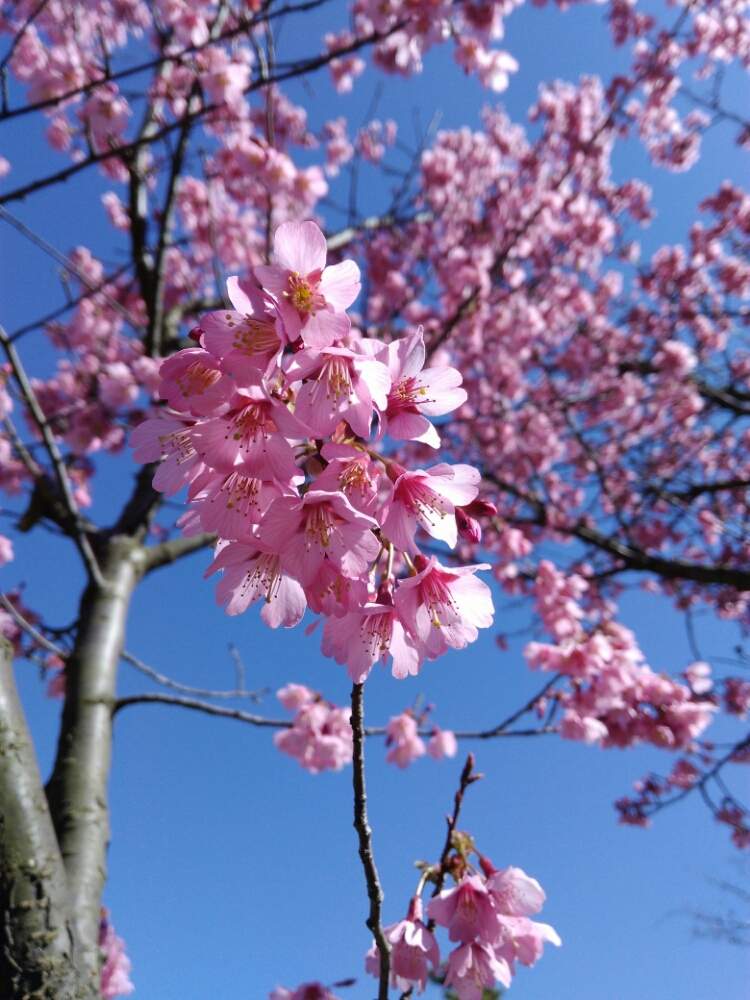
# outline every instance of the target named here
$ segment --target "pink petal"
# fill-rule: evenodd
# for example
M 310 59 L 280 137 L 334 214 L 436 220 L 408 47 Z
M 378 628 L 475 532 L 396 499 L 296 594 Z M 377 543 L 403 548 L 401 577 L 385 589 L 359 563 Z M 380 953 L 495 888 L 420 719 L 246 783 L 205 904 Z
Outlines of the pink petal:
M 351 305 L 359 294 L 361 287 L 359 268 L 353 260 L 346 260 L 338 264 L 326 267 L 322 274 L 319 287 L 327 302 L 337 311 L 343 311 Z
M 284 223 L 277 229 L 274 240 L 274 257 L 281 266 L 305 276 L 314 271 L 325 268 L 327 249 L 326 239 L 319 227 L 312 220 L 300 223 L 294 222 Z

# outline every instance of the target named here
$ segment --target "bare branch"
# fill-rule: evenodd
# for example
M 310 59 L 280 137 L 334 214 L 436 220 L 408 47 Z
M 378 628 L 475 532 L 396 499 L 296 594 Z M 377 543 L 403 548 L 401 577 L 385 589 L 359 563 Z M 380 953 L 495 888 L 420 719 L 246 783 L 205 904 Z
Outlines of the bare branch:
M 358 836 L 360 857 L 364 871 L 370 907 L 366 924 L 372 933 L 379 952 L 380 967 L 378 1000 L 388 1000 L 388 992 L 390 965 L 390 946 L 384 934 L 381 922 L 381 913 L 383 894 L 374 857 L 372 842 L 372 832 L 368 822 L 366 787 L 365 779 L 363 685 L 355 683 L 351 692 L 353 746 L 354 827 Z
M 260 692 L 247 690 L 244 686 L 231 690 L 222 689 L 218 690 L 206 689 L 195 687 L 181 683 L 168 676 L 157 671 L 125 649 L 122 654 L 122 659 L 156 683 L 160 685 L 182 693 L 200 698 L 217 699 L 231 699 L 246 698 L 256 702 L 260 699 Z
M 216 536 L 211 533 L 203 533 L 188 537 L 181 537 L 163 542 L 145 549 L 143 573 L 148 573 L 154 570 L 170 564 L 186 556 L 211 546 L 216 543 Z
M 54 643 L 45 636 L 28 621 L 17 609 L 10 599 L 4 594 L 0 593 L 0 603 L 11 616 L 19 627 L 29 635 L 33 641 L 43 648 L 64 660 L 69 655 L 67 651 Z
M 105 584 L 74 497 L 64 460 L 15 347 L 10 341 L 4 329 L 0 325 L 0 340 L 24 399 L 41 435 L 52 464 L 60 491 L 69 515 L 73 536 L 90 576 L 101 587 Z
M 98 295 L 115 311 L 119 314 L 136 330 L 141 330 L 141 325 L 125 306 L 106 292 L 102 284 L 97 285 L 88 278 L 86 274 L 65 255 L 46 240 L 32 230 L 4 207 L 0 206 L 0 218 L 7 222 L 37 247 L 52 258 L 86 287 L 89 293 Z M 15 339 L 17 332 L 9 339 Z
M 271 719 L 242 710 L 219 706 L 196 698 L 158 693 L 146 693 L 138 695 L 126 696 L 115 700 L 113 704 L 113 715 L 127 707 L 142 704 L 157 704 L 177 706 L 210 715 L 237 720 L 255 726 L 264 728 L 287 729 L 292 728 L 292 722 L 285 720 Z

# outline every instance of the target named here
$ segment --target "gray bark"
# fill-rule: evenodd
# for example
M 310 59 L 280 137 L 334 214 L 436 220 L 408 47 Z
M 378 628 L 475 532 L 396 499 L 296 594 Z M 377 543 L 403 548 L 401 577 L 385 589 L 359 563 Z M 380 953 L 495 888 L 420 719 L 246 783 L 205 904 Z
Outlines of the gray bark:
M 66 666 L 66 696 L 55 764 L 47 789 L 47 798 L 68 880 L 68 904 L 76 950 L 75 962 L 83 971 L 87 999 L 99 996 L 100 957 L 98 944 L 101 898 L 106 876 L 106 853 L 109 840 L 108 783 L 111 756 L 112 714 L 115 699 L 117 669 L 124 638 L 127 615 L 132 594 L 142 570 L 141 546 L 131 538 L 122 536 L 110 538 L 99 555 L 105 583 L 100 587 L 91 581 L 82 596 L 75 646 Z
M 17 692 L 11 666 L 12 646 L 0 636 L 0 860 L 0 997 L 16 1000 L 71 1000 L 80 996 L 71 929 L 67 915 L 67 880 L 46 800 L 31 739 Z

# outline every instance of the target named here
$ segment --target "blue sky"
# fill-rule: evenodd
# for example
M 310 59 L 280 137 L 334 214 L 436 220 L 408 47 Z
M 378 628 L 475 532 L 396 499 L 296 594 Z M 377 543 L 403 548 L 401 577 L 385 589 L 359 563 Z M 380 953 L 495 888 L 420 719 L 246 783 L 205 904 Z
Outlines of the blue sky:
M 351 771 L 313 777 L 273 749 L 268 733 L 174 708 L 130 708 L 117 720 L 112 783 L 112 844 L 106 901 L 133 960 L 133 977 L 140 1000 L 261 1000 L 274 985 L 358 976 L 344 998 L 370 1000 L 374 986 L 362 975 L 362 956 L 368 945 L 364 888 L 351 821 Z M 619 827 L 611 803 L 648 769 L 668 770 L 672 758 L 654 750 L 602 751 L 548 738 L 472 745 L 486 778 L 469 791 L 462 824 L 498 865 L 518 864 L 541 881 L 549 897 L 543 918 L 557 927 L 565 946 L 549 952 L 534 970 L 521 970 L 509 996 L 518 1000 L 746 1000 L 748 958 L 726 944 L 694 940 L 688 910 L 719 910 L 726 904 L 707 880 L 735 876 L 729 837 L 694 799 L 660 815 L 649 832 Z M 275 689 L 288 680 L 307 683 L 341 704 L 349 697 L 343 669 L 320 657 L 316 636 L 266 630 L 254 612 L 229 620 L 213 603 L 212 586 L 200 578 L 208 559 L 204 553 L 146 580 L 135 597 L 127 648 L 161 670 L 192 684 L 230 687 L 233 677 L 227 645 L 235 642 L 246 664 L 250 686 Z M 381 722 L 422 695 L 436 704 L 435 721 L 451 728 L 492 725 L 540 686 L 522 662 L 522 639 L 500 653 L 494 635 L 523 626 L 527 617 L 503 609 L 500 594 L 496 625 L 469 650 L 427 665 L 418 679 L 400 683 L 378 670 L 366 686 L 367 719 Z M 370 809 L 389 922 L 400 918 L 416 880 L 413 860 L 437 857 L 461 759 L 439 764 L 423 759 L 405 773 L 384 765 L 382 744 L 368 744 Z M 603 7 L 591 6 L 560 13 L 526 7 L 509 17 L 505 44 L 522 65 L 502 101 L 520 121 L 541 79 L 613 72 L 623 64 L 607 40 Z M 725 130 L 710 133 L 701 166 L 687 174 L 656 173 L 635 145 L 620 152 L 617 170 L 646 177 L 654 188 L 658 219 L 641 241 L 647 247 L 682 238 L 694 216 L 694 205 L 725 177 L 746 178 L 747 168 Z M 447 51 L 430 54 L 423 77 L 386 81 L 378 115 L 396 118 L 407 141 L 414 108 L 425 123 L 438 108 L 445 128 L 478 125 L 480 106 L 498 99 L 456 70 Z M 98 194 L 112 186 L 92 172 L 10 209 L 64 252 L 83 242 L 116 261 L 119 246 L 98 205 Z M 34 534 L 17 540 L 17 562 L 2 571 L 3 587 L 25 579 L 29 603 L 60 625 L 73 619 L 81 577 L 66 543 Z M 63 301 L 54 263 L 4 225 L 1 322 L 10 330 Z M 622 600 L 622 619 L 635 630 L 654 669 L 678 672 L 692 659 L 682 622 L 663 601 L 635 588 Z M 7 184 L 17 184 L 63 162 L 38 140 L 38 125 L 24 120 L 3 126 L 0 151 L 15 164 Z M 336 97 L 322 74 L 289 92 L 308 107 L 312 125 L 342 113 L 358 124 L 372 98 L 373 77 L 364 78 L 351 96 Z M 18 672 L 45 771 L 53 754 L 59 704 L 46 699 L 32 666 Z M 104 519 L 119 506 L 128 461 L 105 458 L 95 511 Z M 727 654 L 735 632 L 709 618 L 698 629 L 706 654 Z M 336 3 L 313 16 L 308 36 L 281 40 L 295 52 L 338 21 Z M 32 336 L 21 344 L 31 373 L 44 373 L 52 361 L 41 340 Z M 123 664 L 122 693 L 148 688 Z M 386 197 L 381 181 L 368 185 L 374 200 Z M 267 698 L 268 715 L 281 713 L 273 697 Z

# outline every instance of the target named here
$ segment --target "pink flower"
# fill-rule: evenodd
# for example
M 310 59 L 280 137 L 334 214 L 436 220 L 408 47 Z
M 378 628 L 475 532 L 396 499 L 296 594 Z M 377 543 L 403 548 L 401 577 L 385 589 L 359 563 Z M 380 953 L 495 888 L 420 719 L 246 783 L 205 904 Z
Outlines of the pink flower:
M 234 471 L 226 475 L 207 469 L 192 482 L 188 494 L 192 507 L 178 521 L 185 534 L 194 534 L 201 530 L 215 533 L 222 539 L 248 539 L 273 500 L 282 494 L 278 485 L 245 474 L 241 466 Z
M 433 367 L 424 369 L 425 349 L 422 332 L 414 332 L 388 345 L 385 356 L 391 377 L 392 386 L 388 396 L 386 409 L 381 419 L 381 434 L 387 434 L 398 440 L 414 440 L 423 442 L 434 448 L 440 447 L 439 433 L 427 417 L 444 415 L 466 402 L 467 392 L 461 388 L 462 376 L 456 369 L 449 367 Z
M 391 477 L 396 476 L 391 497 L 384 509 L 383 529 L 388 538 L 401 550 L 414 554 L 420 552 L 414 540 L 417 525 L 431 536 L 445 542 L 451 547 L 455 547 L 457 540 L 456 508 L 471 502 L 477 496 L 480 477 L 479 471 L 468 465 L 450 465 L 442 463 L 427 470 L 408 471 L 392 462 L 389 471 Z
M 265 547 L 280 554 L 282 565 L 286 571 L 292 573 L 305 585 L 312 583 L 325 562 L 329 562 L 345 576 L 355 579 L 364 574 L 381 549 L 373 530 L 378 525 L 373 519 L 355 510 L 342 494 L 311 490 L 302 498 L 281 497 L 271 505 L 259 530 L 259 537 Z
M 306 601 L 304 592 L 298 581 L 282 570 L 278 555 L 259 551 L 257 545 L 231 541 L 222 547 L 204 575 L 208 576 L 222 569 L 223 574 L 216 591 L 217 603 L 224 605 L 229 616 L 243 613 L 255 601 L 261 599 L 265 602 L 261 614 L 262 620 L 272 628 L 283 627 L 293 627 L 299 623 L 306 609 Z
M 297 393 L 294 415 L 316 436 L 329 435 L 341 420 L 346 420 L 357 435 L 364 438 L 369 437 L 374 404 L 380 409 L 385 408 L 390 379 L 386 366 L 365 355 L 360 356 L 345 348 L 330 347 L 322 350 L 306 350 L 295 355 L 287 374 L 290 381 L 306 380 Z
M 454 989 L 459 1000 L 482 1000 L 485 989 L 492 988 L 497 981 L 506 989 L 511 985 L 511 970 L 506 960 L 498 957 L 490 946 L 473 940 L 453 950 L 449 956 L 445 983 Z
M 318 982 L 303 984 L 296 989 L 292 990 L 282 987 L 275 988 L 269 995 L 269 1000 L 341 1000 L 332 991 Z
M 560 735 L 564 738 L 582 741 L 589 744 L 596 743 L 606 738 L 608 734 L 607 726 L 599 720 L 590 716 L 582 716 L 574 710 L 570 709 L 565 712 L 559 728 Z
M 194 423 L 174 415 L 161 413 L 158 417 L 146 420 L 132 431 L 130 442 L 133 448 L 135 461 L 142 463 L 159 462 L 153 481 L 154 488 L 168 494 L 176 492 L 196 477 L 204 467 L 194 446 Z
M 363 513 L 373 516 L 377 505 L 378 493 L 377 489 L 381 466 L 373 461 L 365 451 L 346 445 L 328 443 L 323 447 L 321 455 L 329 463 L 315 481 L 317 489 L 332 492 L 342 492 L 353 507 Z
M 435 727 L 431 737 L 427 745 L 427 753 L 434 759 L 438 760 L 448 757 L 452 757 L 456 755 L 458 747 L 457 741 L 453 732 L 449 730 L 442 730 Z
M 510 916 L 528 916 L 540 911 L 546 898 L 544 891 L 538 881 L 528 876 L 522 869 L 511 866 L 507 868 L 495 871 L 489 876 L 487 884 L 497 911 Z
M 439 895 L 431 900 L 428 906 L 428 915 L 439 924 L 448 928 L 450 940 L 465 942 L 477 940 L 490 944 L 496 940 L 498 932 L 498 916 L 494 908 L 492 897 L 483 879 L 478 875 L 465 875 L 455 887 L 441 891 Z
M 430 968 L 436 969 L 440 961 L 439 949 L 435 938 L 422 921 L 422 903 L 420 897 L 415 897 L 411 900 L 407 917 L 403 920 L 384 928 L 384 934 L 391 947 L 391 985 L 401 991 L 406 991 L 410 988 L 418 987 L 419 992 L 424 992 Z M 379 976 L 379 952 L 375 946 L 374 960 L 367 964 L 367 969 L 375 976 Z
M 14 553 L 12 541 L 8 538 L 6 536 L 0 535 L 0 566 L 5 565 L 14 559 Z
M 559 947 L 562 942 L 554 928 L 547 924 L 533 921 L 525 917 L 501 916 L 499 920 L 500 924 L 500 933 L 495 948 L 497 955 L 506 959 L 512 970 L 515 959 L 524 965 L 531 967 L 542 957 L 545 942 Z
M 129 977 L 131 963 L 125 952 L 125 942 L 116 935 L 113 927 L 108 918 L 108 911 L 102 907 L 99 934 L 99 947 L 103 955 L 100 984 L 102 997 L 106 1000 L 122 996 L 130 995 L 134 991 L 134 987 Z
M 190 348 L 178 352 L 165 360 L 160 369 L 159 395 L 174 409 L 182 412 L 187 411 L 198 417 L 214 414 L 225 408 L 230 397 L 232 384 L 228 376 L 222 373 L 212 355 L 200 348 Z
M 268 396 L 262 387 L 254 386 L 236 395 L 232 409 L 224 415 L 210 418 L 196 426 L 193 437 L 196 449 L 207 464 L 216 469 L 230 471 L 241 462 L 246 473 L 267 480 L 277 479 L 282 483 L 292 482 L 300 471 L 296 464 L 293 450 L 288 438 L 294 439 L 304 435 L 293 416 L 283 404 Z
M 296 759 L 301 766 L 312 773 L 319 773 L 325 770 L 340 770 L 351 762 L 353 753 L 352 732 L 350 721 L 350 709 L 336 707 L 316 696 L 315 700 L 304 702 L 296 712 L 291 728 L 279 731 L 274 736 L 274 744 L 280 750 Z
M 478 570 L 489 569 L 487 564 L 450 568 L 441 566 L 433 556 L 428 561 L 419 556 L 416 564 L 424 567 L 415 575 L 399 582 L 394 598 L 396 608 L 408 633 L 425 647 L 427 654 L 431 659 L 441 655 L 448 647 L 461 649 L 477 638 L 479 628 L 489 627 L 493 620 L 493 606 L 490 588 L 474 575 Z
M 388 603 L 368 603 L 363 607 L 344 616 L 328 618 L 325 623 L 322 650 L 325 656 L 333 657 L 338 663 L 347 665 L 350 677 L 357 683 L 364 681 L 377 661 L 385 662 L 390 654 L 393 658 L 392 675 L 401 679 L 418 673 L 421 662 L 419 651 L 406 633 L 393 605 Z
M 398 716 L 392 717 L 386 726 L 386 744 L 390 749 L 386 756 L 386 762 L 393 763 L 403 769 L 425 753 L 425 746 L 418 734 L 417 721 L 411 713 L 405 712 Z
M 317 696 L 315 692 L 303 685 L 294 683 L 289 683 L 277 691 L 277 697 L 283 706 L 291 711 L 296 711 L 306 705 L 316 700 Z
M 237 379 L 241 385 L 256 380 L 258 372 L 266 373 L 282 349 L 283 329 L 280 318 L 268 309 L 269 304 L 261 289 L 251 280 L 230 277 L 227 282 L 227 294 L 235 310 L 220 310 L 206 314 L 199 320 L 203 346 L 222 362 L 223 369 Z
M 347 335 L 350 327 L 349 319 L 344 312 L 358 295 L 360 288 L 359 267 L 350 260 L 326 268 L 327 245 L 323 233 L 313 221 L 299 223 L 290 222 L 282 225 L 275 231 L 274 244 L 275 267 L 262 265 L 255 268 L 255 275 L 260 283 L 275 299 L 290 342 L 301 336 L 306 346 L 320 348 L 329 346 Z

